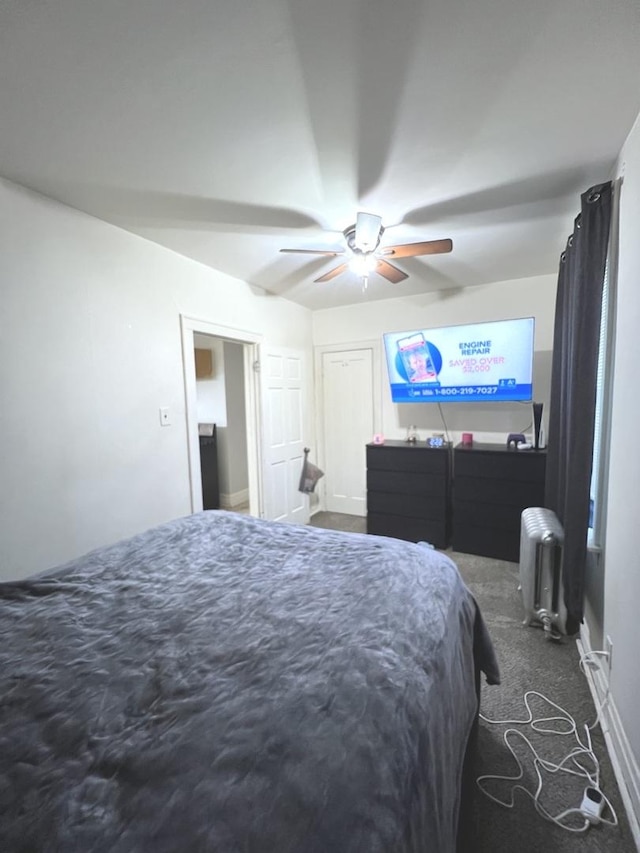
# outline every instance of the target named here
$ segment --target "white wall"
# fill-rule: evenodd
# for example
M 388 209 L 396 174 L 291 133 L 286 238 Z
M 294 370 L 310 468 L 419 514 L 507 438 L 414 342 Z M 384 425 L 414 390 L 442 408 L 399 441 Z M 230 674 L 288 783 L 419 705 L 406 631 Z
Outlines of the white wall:
M 225 459 L 227 467 L 226 476 L 226 487 L 222 492 L 230 497 L 230 506 L 235 506 L 237 502 L 233 495 L 241 498 L 248 489 L 247 443 L 243 345 L 225 341 L 224 346 L 225 380 L 228 426 L 226 433 L 226 450 Z
M 316 349 L 340 343 L 346 349 L 355 344 L 367 341 L 381 342 L 384 332 L 398 331 L 527 316 L 535 316 L 534 394 L 537 399 L 545 404 L 545 421 L 548 407 L 557 275 L 548 275 L 469 288 L 393 299 L 313 312 L 313 336 Z M 509 432 L 522 432 L 530 426 L 532 419 L 531 406 L 522 404 L 472 404 L 452 403 L 441 406 L 452 441 L 459 441 L 462 430 L 473 432 L 476 440 L 503 442 Z M 437 405 L 397 404 L 391 403 L 386 366 L 382 357 L 380 375 L 376 379 L 381 385 L 382 413 L 382 431 L 386 438 L 404 439 L 409 424 L 416 424 L 421 438 L 444 429 Z
M 308 350 L 311 337 L 310 312 L 282 299 L 260 295 L 244 283 L 10 183 L 0 180 L 0 434 L 2 441 L 0 467 L 0 578 L 15 578 L 52 565 L 190 511 L 185 405 L 180 336 L 180 314 L 263 335 L 264 342 Z M 169 407 L 173 425 L 161 428 L 158 408 Z
M 213 423 L 222 427 L 226 426 L 227 420 L 227 408 L 225 382 L 225 371 L 223 341 L 206 335 L 194 334 L 194 347 L 200 349 L 209 349 L 212 353 L 213 375 L 196 380 L 197 407 L 198 423 Z
M 604 631 L 612 637 L 614 649 L 610 679 L 611 695 L 616 706 L 636 761 L 640 763 L 640 679 L 638 661 L 640 646 L 640 549 L 638 539 L 638 525 L 640 518 L 640 451 L 633 445 L 640 417 L 640 397 L 638 393 L 638 375 L 640 315 L 640 116 L 622 151 L 618 165 L 618 175 L 623 177 L 620 205 L 619 266 L 618 272 L 614 376 L 605 561 Z

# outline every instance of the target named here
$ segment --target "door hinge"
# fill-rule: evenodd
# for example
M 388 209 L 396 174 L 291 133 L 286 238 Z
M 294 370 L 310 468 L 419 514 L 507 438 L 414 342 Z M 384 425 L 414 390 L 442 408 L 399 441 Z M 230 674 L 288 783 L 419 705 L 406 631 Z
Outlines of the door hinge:
M 254 372 L 259 373 L 260 371 L 260 364 L 259 360 L 255 360 L 253 363 L 253 368 Z

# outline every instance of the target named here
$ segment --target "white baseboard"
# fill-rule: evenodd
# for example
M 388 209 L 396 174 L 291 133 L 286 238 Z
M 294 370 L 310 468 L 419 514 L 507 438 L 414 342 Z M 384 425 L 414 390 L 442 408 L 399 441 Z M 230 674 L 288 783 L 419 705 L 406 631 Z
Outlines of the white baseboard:
M 228 509 L 232 510 L 239 506 L 249 503 L 249 489 L 247 488 L 231 494 L 220 493 L 220 507 L 223 509 Z
M 606 700 L 600 723 L 632 833 L 636 847 L 640 852 L 640 768 L 632 751 L 613 698 L 608 693 L 608 676 L 606 661 L 602 666 L 585 667 L 586 676 L 596 708 L 600 708 Z M 582 655 L 592 651 L 588 626 L 583 623 L 580 632 L 580 638 L 577 642 L 579 653 Z

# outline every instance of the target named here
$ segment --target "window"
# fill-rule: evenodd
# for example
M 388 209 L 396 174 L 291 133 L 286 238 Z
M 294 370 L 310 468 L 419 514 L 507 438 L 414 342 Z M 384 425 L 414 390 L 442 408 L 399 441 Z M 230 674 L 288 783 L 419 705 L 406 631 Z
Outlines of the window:
M 590 510 L 588 540 L 590 547 L 603 547 L 606 510 L 606 495 L 608 464 L 609 419 L 613 369 L 613 328 L 612 292 L 611 247 L 613 243 L 612 237 L 606 265 L 603 286 L 596 387 L 596 395 L 592 471 L 590 493 Z

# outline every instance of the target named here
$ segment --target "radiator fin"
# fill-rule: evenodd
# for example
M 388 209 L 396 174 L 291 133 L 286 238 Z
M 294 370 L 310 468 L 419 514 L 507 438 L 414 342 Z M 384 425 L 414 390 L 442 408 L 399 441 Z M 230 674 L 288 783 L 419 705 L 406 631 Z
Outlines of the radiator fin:
M 542 625 L 551 637 L 557 637 L 566 633 L 566 610 L 563 599 L 562 568 L 562 558 L 564 539 L 563 527 L 552 510 L 539 507 L 532 507 L 524 510 L 521 517 L 521 530 L 519 576 L 525 614 L 524 625 Z

